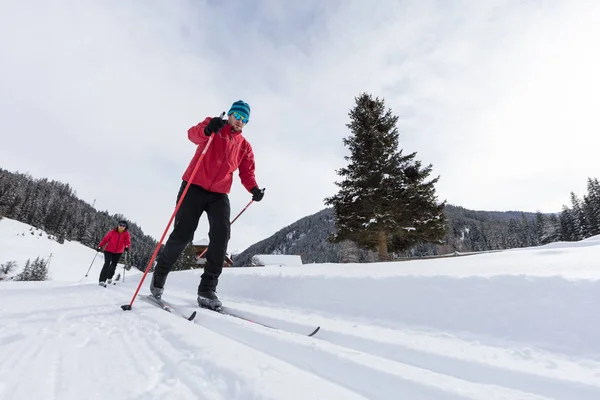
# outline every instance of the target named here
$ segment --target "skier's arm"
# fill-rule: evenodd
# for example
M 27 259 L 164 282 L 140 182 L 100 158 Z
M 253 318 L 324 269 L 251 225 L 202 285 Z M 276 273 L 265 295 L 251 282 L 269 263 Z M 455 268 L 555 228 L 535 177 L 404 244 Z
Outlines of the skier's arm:
M 195 126 L 189 128 L 188 132 L 188 136 L 189 140 L 198 145 L 204 144 L 208 141 L 208 137 L 205 133 L 205 129 L 212 117 L 207 117 L 207 118 Z
M 102 247 L 107 243 L 111 234 L 110 230 L 101 241 L 98 246 L 99 247 L 101 248 Z
M 130 248 L 131 244 L 131 240 L 129 232 L 128 231 L 125 237 L 125 248 L 128 249 Z
M 258 186 L 255 177 L 255 165 L 254 154 L 251 145 L 246 141 L 245 143 L 246 147 L 245 151 L 239 166 L 239 176 L 242 183 L 245 188 L 250 192 L 253 188 Z

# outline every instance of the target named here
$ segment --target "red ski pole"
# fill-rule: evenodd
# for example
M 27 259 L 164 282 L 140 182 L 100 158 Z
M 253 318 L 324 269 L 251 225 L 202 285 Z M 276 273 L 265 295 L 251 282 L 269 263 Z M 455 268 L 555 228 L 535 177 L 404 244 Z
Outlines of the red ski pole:
M 131 310 L 133 304 L 149 270 L 156 257 L 164 239 L 170 227 L 172 222 L 175 217 L 180 206 L 183 201 L 191 183 L 213 139 L 214 135 L 211 134 L 207 143 L 199 158 L 184 190 L 178 202 L 174 211 L 171 216 L 158 244 L 157 245 L 153 254 L 148 264 L 137 288 L 129 304 L 121 305 L 122 310 Z M 220 117 L 223 118 L 226 112 L 223 112 Z
M 255 201 L 253 200 L 251 200 L 238 215 L 234 218 L 230 224 L 231 226 L 240 215 Z M 204 251 L 197 257 L 200 258 L 205 254 L 208 249 L 208 247 L 204 249 Z

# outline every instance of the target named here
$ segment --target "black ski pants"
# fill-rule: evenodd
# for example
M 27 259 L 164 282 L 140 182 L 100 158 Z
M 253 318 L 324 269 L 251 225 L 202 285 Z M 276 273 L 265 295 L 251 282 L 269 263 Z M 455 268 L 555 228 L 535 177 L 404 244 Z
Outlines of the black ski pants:
M 175 217 L 174 227 L 159 257 L 154 270 L 153 286 L 163 288 L 168 274 L 187 245 L 192 241 L 202 213 L 206 212 L 209 223 L 209 245 L 205 254 L 206 260 L 198 289 L 198 292 L 210 290 L 215 291 L 223 268 L 228 244 L 230 237 L 230 202 L 227 194 L 217 193 L 208 191 L 199 186 L 191 184 L 181 205 Z M 177 196 L 178 203 L 187 183 L 183 181 Z
M 105 261 L 99 277 L 99 282 L 104 282 L 108 279 L 112 279 L 116 270 L 116 267 L 123 253 L 115 253 L 107 251 L 104 251 L 104 255 Z

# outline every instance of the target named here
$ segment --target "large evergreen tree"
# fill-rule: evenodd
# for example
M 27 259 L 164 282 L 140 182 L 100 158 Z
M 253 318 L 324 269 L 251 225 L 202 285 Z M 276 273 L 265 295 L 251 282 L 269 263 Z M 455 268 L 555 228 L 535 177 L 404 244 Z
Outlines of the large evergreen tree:
M 330 239 L 336 243 L 351 240 L 361 247 L 378 252 L 380 261 L 387 260 L 389 251 L 394 252 L 403 251 L 419 243 L 438 242 L 445 236 L 446 222 L 444 211 L 445 202 L 437 203 L 434 186 L 439 177 L 426 181 L 432 170 L 431 165 L 423 168 L 420 161 L 415 160 L 416 153 L 405 155 L 398 148 L 398 130 L 396 126 L 399 117 L 393 115 L 390 109 L 385 109 L 384 100 L 365 93 L 355 98 L 356 106 L 349 111 L 350 121 L 347 125 L 352 134 L 343 140 L 344 144 L 349 147 L 351 155 L 344 157 L 350 164 L 336 172 L 345 179 L 335 183 L 341 190 L 335 195 L 324 200 L 333 207 L 337 232 Z

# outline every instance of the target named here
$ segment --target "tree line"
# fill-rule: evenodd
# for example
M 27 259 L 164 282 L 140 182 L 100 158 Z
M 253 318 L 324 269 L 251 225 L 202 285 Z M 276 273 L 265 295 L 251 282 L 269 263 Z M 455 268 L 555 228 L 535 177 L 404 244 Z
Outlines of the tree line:
M 77 197 L 76 193 L 69 184 L 43 178 L 34 178 L 30 175 L 17 172 L 11 172 L 0 168 L 0 215 L 9 218 L 31 225 L 36 228 L 43 230 L 54 237 L 57 242 L 62 243 L 66 240 L 71 241 L 77 241 L 90 248 L 95 249 L 108 231 L 115 228 L 119 220 L 127 220 L 132 240 L 132 246 L 130 254 L 132 265 L 142 268 L 146 266 L 157 244 L 156 240 L 149 236 L 144 234 L 141 228 L 134 222 L 129 221 L 126 217 L 120 214 L 110 214 L 106 211 L 98 211 L 93 206 Z

